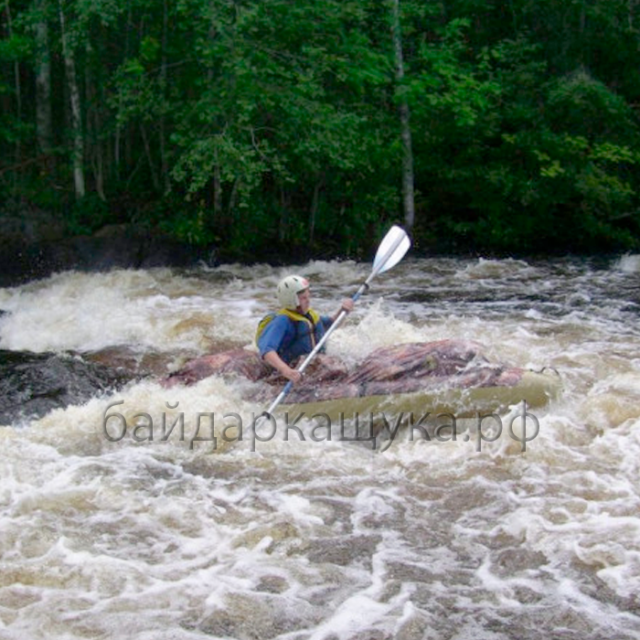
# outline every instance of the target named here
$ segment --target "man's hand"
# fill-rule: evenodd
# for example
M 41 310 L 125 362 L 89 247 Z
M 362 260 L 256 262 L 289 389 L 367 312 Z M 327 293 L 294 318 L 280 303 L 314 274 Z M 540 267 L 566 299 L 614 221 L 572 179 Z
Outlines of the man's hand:
M 299 382 L 302 378 L 302 373 L 299 371 L 290 367 L 287 367 L 287 371 L 281 371 L 282 374 L 289 380 L 295 384 Z
M 299 382 L 302 378 L 302 374 L 289 366 L 283 361 L 275 351 L 270 351 L 263 356 L 263 359 L 286 378 L 295 384 Z
M 341 306 L 341 310 L 343 310 L 347 312 L 348 313 L 352 312 L 354 307 L 354 301 L 350 298 L 346 298 L 342 301 Z
M 354 308 L 354 301 L 350 298 L 346 298 L 342 301 L 341 306 L 331 319 L 332 319 L 332 322 L 335 322 L 341 312 L 344 311 L 349 314 Z

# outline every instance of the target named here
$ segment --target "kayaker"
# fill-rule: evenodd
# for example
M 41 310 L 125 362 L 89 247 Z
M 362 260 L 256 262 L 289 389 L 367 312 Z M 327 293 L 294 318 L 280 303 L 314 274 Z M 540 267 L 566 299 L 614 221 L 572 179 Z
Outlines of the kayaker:
M 257 343 L 262 359 L 286 378 L 296 383 L 301 380 L 301 373 L 294 368 L 295 360 L 310 353 L 343 309 L 348 313 L 353 310 L 354 302 L 349 298 L 344 298 L 340 307 L 333 316 L 321 316 L 310 307 L 311 298 L 310 285 L 307 279 L 298 275 L 289 275 L 280 281 L 277 287 L 277 297 L 282 309 L 276 313 L 270 314 L 261 321 L 257 334 Z

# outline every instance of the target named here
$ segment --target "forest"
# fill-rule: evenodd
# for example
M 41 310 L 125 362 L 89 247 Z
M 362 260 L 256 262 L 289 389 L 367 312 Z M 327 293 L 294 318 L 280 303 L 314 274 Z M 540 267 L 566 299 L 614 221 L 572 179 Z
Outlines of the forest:
M 303 247 L 308 256 L 361 256 L 391 223 L 399 223 L 412 233 L 418 251 L 518 253 L 596 253 L 640 249 L 640 128 L 640 0 L 5 0 L 0 11 L 0 213 L 40 210 L 55 215 L 69 235 L 90 234 L 109 224 L 137 224 L 196 246 L 221 246 L 227 256 L 243 259 L 275 252 L 291 255 Z

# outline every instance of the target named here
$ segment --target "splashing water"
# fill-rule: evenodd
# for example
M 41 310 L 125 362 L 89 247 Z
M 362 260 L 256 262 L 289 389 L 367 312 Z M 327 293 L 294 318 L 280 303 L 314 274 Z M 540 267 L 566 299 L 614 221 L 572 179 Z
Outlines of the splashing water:
M 349 320 L 332 337 L 328 351 L 354 362 L 378 346 L 459 337 L 482 342 L 489 357 L 526 367 L 552 366 L 561 372 L 566 389 L 562 399 L 537 414 L 541 431 L 525 450 L 504 434 L 477 450 L 470 441 L 426 442 L 405 433 L 382 453 L 354 442 L 309 438 L 310 424 L 302 420 L 297 431 L 279 423 L 277 436 L 263 442 L 222 438 L 265 408 L 245 399 L 243 383 L 208 377 L 192 387 L 163 388 L 158 380 L 186 358 L 215 349 L 250 346 L 258 319 L 275 304 L 274 284 L 290 270 L 236 265 L 189 271 L 115 271 L 105 274 L 64 273 L 0 293 L 0 349 L 13 351 L 127 354 L 156 359 L 155 373 L 43 415 L 0 428 L 0 640 L 106 638 L 194 640 L 208 638 L 307 640 L 574 638 L 632 640 L 640 635 L 640 291 L 637 255 L 613 261 L 408 259 L 376 280 Z M 314 308 L 329 313 L 367 277 L 371 265 L 348 262 L 315 262 L 290 269 L 311 278 Z M 135 427 L 120 439 L 121 418 Z M 209 440 L 212 415 L 217 441 Z

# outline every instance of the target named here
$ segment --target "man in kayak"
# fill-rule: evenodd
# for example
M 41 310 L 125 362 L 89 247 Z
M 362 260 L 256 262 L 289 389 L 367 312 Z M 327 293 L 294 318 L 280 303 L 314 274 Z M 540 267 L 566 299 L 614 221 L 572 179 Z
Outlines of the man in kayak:
M 297 359 L 310 353 L 321 338 L 342 311 L 351 312 L 355 303 L 349 297 L 343 300 L 341 306 L 333 316 L 321 316 L 310 307 L 311 296 L 309 280 L 297 275 L 290 275 L 281 280 L 277 287 L 277 297 L 282 308 L 277 313 L 266 316 L 259 325 L 256 340 L 262 359 L 286 378 L 297 384 L 301 378 L 301 373 L 292 367 Z

